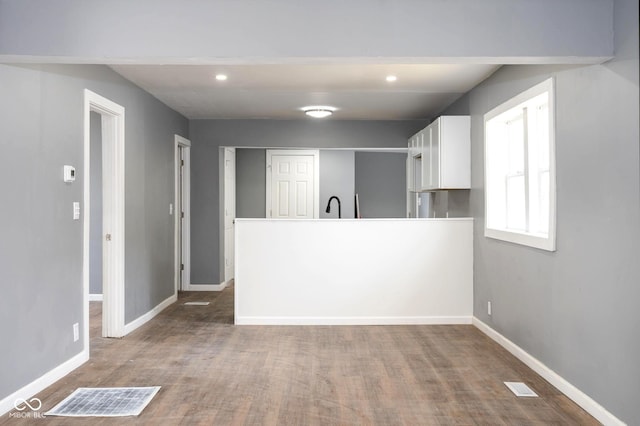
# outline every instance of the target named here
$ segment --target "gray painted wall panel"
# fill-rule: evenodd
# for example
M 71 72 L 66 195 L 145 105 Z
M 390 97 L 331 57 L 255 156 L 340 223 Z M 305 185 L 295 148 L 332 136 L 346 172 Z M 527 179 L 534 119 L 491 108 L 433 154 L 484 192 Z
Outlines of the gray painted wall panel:
M 469 201 L 470 195 L 470 190 L 456 190 L 454 191 L 448 191 L 448 198 L 447 202 L 448 208 L 448 217 L 467 217 L 471 216 Z
M 0 300 L 0 335 L 3 341 L 12 342 L 0 354 L 0 364 L 11 368 L 3 370 L 0 386 L 0 400 L 82 351 L 83 341 L 72 342 L 72 324 L 78 322 L 82 327 L 83 297 L 82 274 L 82 220 L 72 221 L 72 201 L 83 202 L 83 111 L 84 89 L 88 88 L 125 107 L 126 168 L 126 219 L 125 321 L 129 322 L 150 310 L 173 293 L 173 222 L 167 207 L 173 200 L 173 133 L 189 136 L 187 120 L 104 66 L 18 66 L 0 65 L 1 96 L 0 101 L 0 145 L 3 158 L 8 159 L 0 170 L 0 190 L 11 209 L 0 209 L 0 222 L 12 225 L 3 227 L 3 236 L 0 240 L 0 268 L 2 272 L 3 294 Z M 62 183 L 62 167 L 65 163 L 77 167 L 77 180 L 72 184 Z
M 640 297 L 640 198 L 638 44 L 638 2 L 634 1 L 616 1 L 616 48 L 620 58 L 601 66 L 575 67 L 544 66 L 504 67 L 445 112 L 472 114 L 472 173 L 471 208 L 475 223 L 474 250 L 474 314 L 541 361 L 628 424 L 639 424 L 640 414 L 637 398 L 640 393 L 640 348 L 638 304 Z M 483 114 L 502 102 L 549 77 L 555 77 L 556 86 L 557 226 L 557 251 L 552 253 L 490 239 L 484 237 L 483 158 Z M 492 300 L 493 316 L 487 316 L 486 304 Z
M 448 191 L 436 191 L 431 194 L 432 205 L 431 212 L 433 217 L 444 218 L 448 217 L 452 218 L 459 217 L 470 217 L 471 215 L 469 203 L 470 194 L 470 190 L 452 190 Z
M 0 243 L 0 263 L 2 290 L 0 301 L 0 335 L 4 343 L 0 356 L 0 363 L 3 367 L 0 383 L 0 400 L 82 350 L 81 341 L 72 343 L 72 324 L 82 320 L 82 230 L 81 221 L 72 221 L 72 202 L 81 200 L 82 174 L 73 185 L 62 182 L 62 166 L 66 164 L 78 166 L 82 163 L 82 133 L 69 131 L 73 126 L 67 119 L 58 124 L 59 117 L 52 99 L 56 94 L 45 75 L 36 70 L 0 65 L 0 79 L 2 90 L 0 98 L 0 146 L 4 163 L 0 171 L 0 189 L 7 208 L 0 209 L 0 221 L 5 225 Z M 78 122 L 82 123 L 82 103 L 77 103 Z M 46 132 L 42 129 L 56 129 L 52 132 Z
M 236 149 L 236 217 L 241 218 L 265 218 L 266 200 L 266 151 L 263 149 Z
M 179 2 L 172 0 L 83 0 L 1 0 L 0 5 L 0 55 L 36 55 L 99 60 L 125 58 L 146 62 L 150 59 L 162 63 L 173 61 L 192 62 L 194 57 L 220 61 L 231 58 L 372 58 L 378 62 L 383 58 L 395 58 L 395 62 L 407 58 L 477 58 L 514 57 L 547 61 L 554 57 L 576 62 L 580 56 L 603 57 L 612 56 L 612 0 L 483 0 L 442 1 L 438 0 L 331 0 L 320 3 L 309 0 L 290 1 L 234 0 L 187 0 Z M 309 37 L 308 34 L 322 34 L 322 37 Z M 233 40 L 223 44 L 219 40 Z
M 354 200 L 355 190 L 355 157 L 353 151 L 344 151 L 320 150 L 320 179 L 319 218 L 338 218 L 338 204 L 334 199 L 331 204 L 331 212 L 326 214 L 326 208 L 330 197 L 335 195 L 340 199 L 342 218 L 354 218 L 355 204 Z
M 362 218 L 399 218 L 406 217 L 406 154 L 392 153 L 355 152 L 355 189 L 359 196 L 360 209 Z
M 219 199 L 218 146 L 250 147 L 315 148 L 406 148 L 408 137 L 425 127 L 428 122 L 424 120 L 406 121 L 353 121 L 337 120 L 315 121 L 308 119 L 300 120 L 190 120 L 190 133 L 192 144 L 192 207 L 191 278 L 192 284 L 219 284 L 222 280 L 219 264 L 220 251 L 219 242 Z

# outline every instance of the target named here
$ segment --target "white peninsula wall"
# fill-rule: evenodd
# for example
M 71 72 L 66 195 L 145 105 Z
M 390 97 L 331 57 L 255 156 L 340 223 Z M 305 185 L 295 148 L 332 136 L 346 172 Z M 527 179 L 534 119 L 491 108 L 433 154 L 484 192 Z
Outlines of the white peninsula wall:
M 291 220 L 237 219 L 236 224 L 235 281 L 235 324 L 470 324 L 473 313 L 472 267 L 473 263 L 472 218 L 456 219 L 393 219 Z

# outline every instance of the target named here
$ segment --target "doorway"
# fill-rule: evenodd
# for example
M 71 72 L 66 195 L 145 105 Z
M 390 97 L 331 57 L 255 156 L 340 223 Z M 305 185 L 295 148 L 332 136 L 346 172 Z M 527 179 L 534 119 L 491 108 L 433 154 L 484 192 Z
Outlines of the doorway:
M 172 205 L 170 213 L 175 215 L 175 287 L 176 291 L 185 291 L 190 289 L 190 157 L 191 141 L 175 134 L 175 209 Z
M 227 286 L 234 277 L 235 256 L 234 249 L 235 228 L 236 208 L 236 200 L 235 196 L 236 188 L 236 169 L 235 148 L 224 147 L 224 188 L 223 186 L 224 193 L 223 197 L 224 203 L 223 210 L 224 208 L 224 280 L 223 284 Z
M 315 219 L 319 218 L 319 150 L 266 150 L 266 218 Z
M 90 314 L 90 338 L 101 336 L 102 328 L 103 274 L 102 258 L 103 254 L 103 212 L 102 167 L 102 116 L 94 111 L 90 111 L 90 211 L 88 211 L 90 226 L 89 271 L 90 275 L 89 290 Z
M 89 348 L 89 310 L 91 271 L 91 198 L 91 112 L 96 113 L 100 115 L 101 163 L 102 170 L 100 174 L 102 194 L 102 228 L 100 236 L 102 253 L 102 292 L 103 296 L 102 323 L 102 337 L 122 337 L 124 333 L 125 312 L 124 299 L 124 218 L 124 164 L 125 156 L 124 111 L 123 107 L 95 93 L 85 89 L 84 94 L 84 181 L 83 264 L 84 316 L 84 345 L 87 352 Z

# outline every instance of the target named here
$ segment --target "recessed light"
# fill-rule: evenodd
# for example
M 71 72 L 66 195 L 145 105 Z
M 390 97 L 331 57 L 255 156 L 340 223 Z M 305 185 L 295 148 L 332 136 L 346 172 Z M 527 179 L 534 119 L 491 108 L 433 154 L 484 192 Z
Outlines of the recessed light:
M 228 78 L 228 76 L 224 74 L 218 74 L 215 76 L 216 80 L 221 81 L 226 81 Z
M 386 77 L 386 81 L 389 82 L 395 82 L 397 80 L 397 76 L 393 75 L 389 75 Z
M 310 116 L 314 118 L 324 118 L 329 116 L 333 114 L 333 112 L 337 110 L 335 107 L 327 106 L 307 106 L 300 109 L 305 112 L 305 114 Z

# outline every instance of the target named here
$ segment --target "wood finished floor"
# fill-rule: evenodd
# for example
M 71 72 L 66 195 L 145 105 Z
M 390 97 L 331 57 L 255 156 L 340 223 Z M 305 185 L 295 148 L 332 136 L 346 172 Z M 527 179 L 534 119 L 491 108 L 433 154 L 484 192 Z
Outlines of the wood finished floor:
M 122 339 L 100 338 L 100 303 L 91 303 L 91 360 L 36 396 L 43 401 L 42 413 L 51 408 L 79 387 L 162 386 L 161 390 L 139 417 L 122 418 L 71 418 L 19 419 L 2 416 L 0 424 L 95 425 L 141 424 L 146 425 L 462 425 L 583 425 L 598 424 L 594 419 L 527 367 L 472 326 L 233 326 L 233 288 L 220 292 L 197 292 L 181 294 L 178 301 L 144 326 Z M 517 398 L 504 386 L 503 381 L 525 381 L 541 398 Z M 210 301 L 209 306 L 184 306 L 185 301 Z

